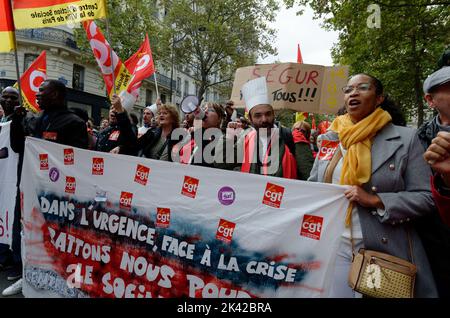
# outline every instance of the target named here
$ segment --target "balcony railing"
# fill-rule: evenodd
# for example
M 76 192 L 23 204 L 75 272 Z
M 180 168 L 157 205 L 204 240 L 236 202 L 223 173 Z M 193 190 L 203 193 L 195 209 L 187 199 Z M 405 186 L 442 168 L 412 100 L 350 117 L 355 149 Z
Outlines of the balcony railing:
M 168 77 L 162 74 L 158 73 L 157 76 L 158 85 L 162 86 L 167 89 L 170 89 L 170 85 L 171 79 Z M 176 84 L 176 80 L 172 80 L 172 90 L 175 91 L 177 87 Z M 153 74 L 148 80 L 154 83 L 155 79 Z
M 20 30 L 16 30 L 16 35 L 18 39 L 26 39 L 36 41 L 42 41 L 59 45 L 65 46 L 75 50 L 79 50 L 75 40 L 74 35 L 66 31 L 58 29 L 52 28 L 44 28 L 40 29 L 34 29 Z

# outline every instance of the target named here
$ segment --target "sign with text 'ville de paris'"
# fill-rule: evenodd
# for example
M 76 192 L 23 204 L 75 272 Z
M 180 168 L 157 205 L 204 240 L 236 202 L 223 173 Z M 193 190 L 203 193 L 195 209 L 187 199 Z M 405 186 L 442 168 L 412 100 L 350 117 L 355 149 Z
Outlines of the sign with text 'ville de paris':
M 236 71 L 234 84 L 231 98 L 237 107 L 245 107 L 241 92 L 242 86 L 247 82 L 253 79 L 263 76 L 267 77 L 267 82 L 269 93 L 269 98 L 275 110 L 284 109 L 289 109 L 300 112 L 306 112 L 328 114 L 335 114 L 344 104 L 344 95 L 340 88 L 346 85 L 348 78 L 348 66 L 336 66 L 330 67 L 315 65 L 292 63 L 283 63 L 279 64 L 273 64 L 257 65 L 248 67 L 240 68 Z

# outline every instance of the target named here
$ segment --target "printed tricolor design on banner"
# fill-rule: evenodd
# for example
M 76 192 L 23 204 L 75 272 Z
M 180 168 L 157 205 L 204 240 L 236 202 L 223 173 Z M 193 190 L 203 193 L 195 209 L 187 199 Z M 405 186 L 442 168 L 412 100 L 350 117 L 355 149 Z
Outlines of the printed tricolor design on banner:
M 14 25 L 11 12 L 10 0 L 0 0 L 0 52 L 9 52 L 15 49 L 14 36 Z
M 25 29 L 51 27 L 61 25 L 72 24 L 88 20 L 98 19 L 106 17 L 106 0 L 13 0 L 13 12 L 16 29 Z
M 150 297 L 154 298 L 187 297 L 205 298 L 214 297 L 326 297 L 332 273 L 329 269 L 334 260 L 339 240 L 344 230 L 344 220 L 348 202 L 344 195 L 345 186 L 311 183 L 191 166 L 186 176 L 186 166 L 141 158 L 118 156 L 73 148 L 73 154 L 64 153 L 65 146 L 39 139 L 27 138 L 23 169 L 28 181 L 20 186 L 23 193 L 24 255 L 23 293 L 27 297 L 88 297 L 127 298 Z M 227 205 L 218 200 L 218 193 L 229 193 L 233 192 L 233 204 Z M 59 178 L 52 177 L 52 169 L 58 172 Z M 103 168 L 108 167 L 102 175 L 97 175 Z M 70 165 L 64 164 L 63 153 L 66 158 Z

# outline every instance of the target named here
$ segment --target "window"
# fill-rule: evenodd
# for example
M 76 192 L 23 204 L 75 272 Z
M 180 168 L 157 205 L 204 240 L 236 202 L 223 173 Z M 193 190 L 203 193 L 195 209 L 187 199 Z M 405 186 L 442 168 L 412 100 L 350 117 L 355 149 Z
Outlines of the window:
M 151 90 L 147 89 L 146 92 L 146 101 L 145 103 L 148 107 L 148 105 L 152 105 L 153 103 L 153 92 Z
M 186 80 L 185 79 L 184 86 L 184 96 L 190 95 L 189 94 L 189 82 Z
M 181 96 L 181 78 L 179 77 L 177 77 L 177 79 L 176 92 L 177 96 Z
M 23 69 L 24 73 L 35 60 L 38 56 L 39 55 L 33 54 L 25 54 L 24 59 L 24 71 Z
M 84 67 L 80 66 L 81 65 L 74 64 L 73 69 L 73 77 L 72 86 L 74 90 L 84 91 L 84 77 L 85 71 Z

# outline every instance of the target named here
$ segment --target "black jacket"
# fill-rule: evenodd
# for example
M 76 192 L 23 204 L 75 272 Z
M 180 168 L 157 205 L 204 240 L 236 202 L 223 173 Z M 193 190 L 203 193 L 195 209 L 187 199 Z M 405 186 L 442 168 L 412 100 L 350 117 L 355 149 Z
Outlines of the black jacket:
M 161 136 L 163 130 L 159 127 L 152 129 L 148 130 L 145 134 L 138 139 L 138 148 L 142 157 L 150 158 L 151 156 L 150 154 L 152 149 Z M 172 162 L 172 150 L 174 146 L 180 142 L 184 138 L 181 135 L 179 139 L 173 140 L 169 137 L 163 147 L 168 147 L 168 153 L 169 161 Z M 161 151 L 160 155 L 163 153 Z
M 120 145 L 120 154 L 131 155 L 137 155 L 137 136 L 133 131 L 132 126 L 127 114 L 125 113 L 116 114 L 117 124 L 109 127 L 99 132 L 96 147 L 97 151 L 105 152 L 109 152 Z
M 417 222 L 416 227 L 428 256 L 438 290 L 439 297 L 444 298 L 450 298 L 450 229 L 441 219 L 437 210 L 433 213 Z M 418 133 L 419 138 L 424 148 L 427 149 L 439 131 L 435 120 L 431 120 L 419 128 Z

